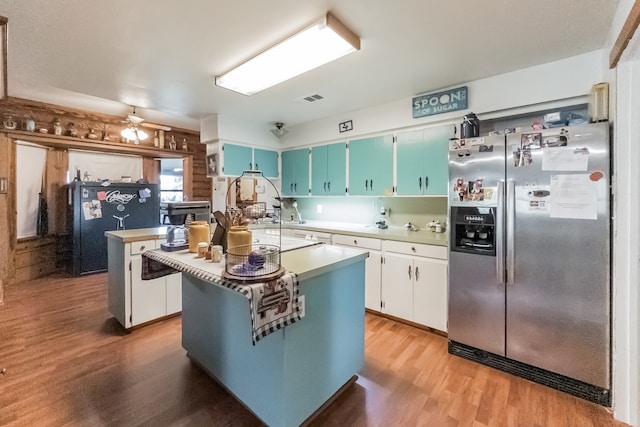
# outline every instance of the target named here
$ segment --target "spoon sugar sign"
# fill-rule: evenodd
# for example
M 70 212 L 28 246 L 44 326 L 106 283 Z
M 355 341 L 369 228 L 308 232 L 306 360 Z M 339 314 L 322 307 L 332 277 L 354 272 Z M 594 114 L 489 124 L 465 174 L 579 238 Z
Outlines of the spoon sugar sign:
M 457 88 L 448 90 L 419 96 L 412 99 L 413 118 L 418 118 L 443 113 L 467 109 L 468 101 L 467 90 L 467 86 Z

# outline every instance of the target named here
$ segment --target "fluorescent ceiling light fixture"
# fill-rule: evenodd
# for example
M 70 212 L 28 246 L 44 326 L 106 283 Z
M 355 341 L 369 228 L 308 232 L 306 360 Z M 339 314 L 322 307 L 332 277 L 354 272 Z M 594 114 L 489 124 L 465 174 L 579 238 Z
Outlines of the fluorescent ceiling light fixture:
M 329 12 L 321 20 L 257 55 L 224 74 L 215 78 L 216 85 L 247 95 L 251 95 L 353 52 L 360 49 L 360 39 Z

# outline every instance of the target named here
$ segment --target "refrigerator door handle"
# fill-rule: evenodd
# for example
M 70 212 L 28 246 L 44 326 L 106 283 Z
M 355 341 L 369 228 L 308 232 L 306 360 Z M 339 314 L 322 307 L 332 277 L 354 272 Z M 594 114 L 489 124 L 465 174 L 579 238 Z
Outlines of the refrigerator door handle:
M 507 285 L 515 285 L 515 249 L 514 245 L 515 237 L 515 205 L 516 201 L 515 196 L 515 181 L 511 180 L 508 180 L 507 185 L 507 200 L 506 249 Z
M 504 198 L 505 200 L 504 185 L 504 181 L 501 180 L 497 182 L 498 187 L 497 196 L 496 228 L 496 275 L 497 283 L 503 285 L 505 284 L 505 264 L 504 237 L 505 223 L 504 219 L 505 215 Z

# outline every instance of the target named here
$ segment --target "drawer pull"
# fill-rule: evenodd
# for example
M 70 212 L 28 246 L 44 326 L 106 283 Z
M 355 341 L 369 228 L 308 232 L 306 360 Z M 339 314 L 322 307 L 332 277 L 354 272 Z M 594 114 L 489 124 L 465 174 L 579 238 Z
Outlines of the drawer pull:
M 140 247 L 140 251 L 144 251 L 146 247 L 147 246 L 143 245 Z
M 411 247 L 411 250 L 414 252 L 416 252 L 416 248 L 415 247 Z
M 359 244 L 356 242 L 358 241 L 354 239 L 353 243 L 354 241 L 354 245 L 355 245 Z

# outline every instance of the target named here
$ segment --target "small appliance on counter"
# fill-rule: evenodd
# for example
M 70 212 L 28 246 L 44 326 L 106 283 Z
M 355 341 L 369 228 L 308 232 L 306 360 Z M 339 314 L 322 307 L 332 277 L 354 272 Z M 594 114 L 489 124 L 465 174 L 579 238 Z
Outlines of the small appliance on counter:
M 161 249 L 168 252 L 189 249 L 188 234 L 186 226 L 187 219 L 194 221 L 204 221 L 209 222 L 210 210 L 210 201 L 183 201 L 181 202 L 160 202 L 160 212 L 163 216 L 163 223 L 168 219 L 170 224 L 167 229 L 166 242 L 161 244 Z

